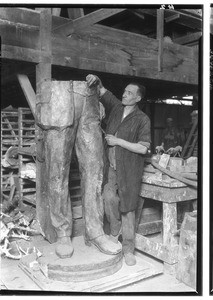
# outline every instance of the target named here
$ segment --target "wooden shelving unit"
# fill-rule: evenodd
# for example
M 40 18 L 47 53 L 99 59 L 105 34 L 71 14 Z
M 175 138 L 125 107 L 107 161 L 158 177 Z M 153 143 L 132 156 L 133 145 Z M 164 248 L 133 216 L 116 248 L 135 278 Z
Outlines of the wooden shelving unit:
M 18 108 L 19 133 L 19 149 L 22 150 L 19 154 L 19 195 L 21 201 L 27 200 L 35 203 L 36 189 L 36 182 L 35 178 L 22 178 L 22 173 L 24 168 L 26 168 L 30 164 L 35 167 L 36 159 L 31 153 L 27 154 L 27 150 L 33 145 L 35 144 L 35 121 L 30 109 L 26 108 Z M 26 151 L 25 155 L 22 153 Z
M 2 110 L 1 113 L 1 161 L 4 158 L 7 151 L 10 147 L 18 147 L 19 142 L 18 129 L 18 110 L 14 109 L 10 109 L 6 110 Z M 1 196 L 6 198 L 9 197 L 11 186 L 14 182 L 14 179 L 18 179 L 18 170 L 19 166 L 12 166 L 8 165 L 8 167 L 3 167 L 1 164 L 1 188 L 2 194 Z

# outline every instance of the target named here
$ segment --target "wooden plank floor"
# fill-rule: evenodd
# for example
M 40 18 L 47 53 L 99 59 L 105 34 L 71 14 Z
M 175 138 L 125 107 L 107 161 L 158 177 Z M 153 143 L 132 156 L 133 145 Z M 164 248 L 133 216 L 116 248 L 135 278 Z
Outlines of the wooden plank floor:
M 195 291 L 179 281 L 174 277 L 162 273 L 163 267 L 162 263 L 142 253 L 137 251 L 136 255 L 137 259 L 137 266 L 127 267 L 124 262 L 121 270 L 114 274 L 104 278 L 85 283 L 74 284 L 55 282 L 47 282 L 46 286 L 32 280 L 29 275 L 18 266 L 21 261 L 2 258 L 1 265 L 1 290 L 26 291 L 47 291 L 73 291 L 77 292 L 79 291 L 87 293 L 90 292 L 105 293 L 103 292 L 122 293 L 135 292 L 139 293 L 148 292 L 190 292 Z

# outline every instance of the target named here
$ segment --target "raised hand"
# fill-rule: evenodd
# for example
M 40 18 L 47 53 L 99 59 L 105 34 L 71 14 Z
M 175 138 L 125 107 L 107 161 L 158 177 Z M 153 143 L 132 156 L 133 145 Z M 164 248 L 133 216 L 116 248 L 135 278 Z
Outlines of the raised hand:
M 91 74 L 90 74 L 86 76 L 86 80 L 87 82 L 89 87 L 91 87 L 93 85 L 99 85 L 99 88 L 103 87 L 102 83 L 99 77 L 95 75 Z

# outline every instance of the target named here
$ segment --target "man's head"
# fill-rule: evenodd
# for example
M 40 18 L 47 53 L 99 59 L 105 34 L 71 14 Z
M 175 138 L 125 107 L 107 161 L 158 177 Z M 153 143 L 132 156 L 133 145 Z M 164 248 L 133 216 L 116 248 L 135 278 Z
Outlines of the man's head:
M 130 83 L 125 89 L 122 98 L 122 104 L 126 106 L 132 106 L 136 104 L 138 102 L 145 97 L 145 93 L 146 91 L 145 87 L 137 83 Z
M 166 119 L 166 123 L 168 127 L 172 127 L 173 125 L 173 119 L 169 117 L 169 118 Z

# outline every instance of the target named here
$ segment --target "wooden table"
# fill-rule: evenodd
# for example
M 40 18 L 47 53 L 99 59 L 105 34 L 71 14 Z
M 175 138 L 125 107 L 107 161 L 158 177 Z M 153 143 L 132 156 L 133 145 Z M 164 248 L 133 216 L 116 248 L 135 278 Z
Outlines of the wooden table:
M 171 274 L 175 274 L 176 269 L 178 260 L 178 252 L 177 221 L 177 203 L 192 200 L 190 201 L 195 201 L 197 198 L 197 189 L 186 185 L 166 175 L 157 174 L 144 173 L 142 180 L 141 193 L 141 197 L 151 199 L 162 202 L 162 220 L 163 226 L 162 239 L 158 240 L 148 237 L 142 235 L 137 233 L 136 238 L 135 245 L 136 249 L 140 250 L 163 261 L 164 263 L 164 272 Z

